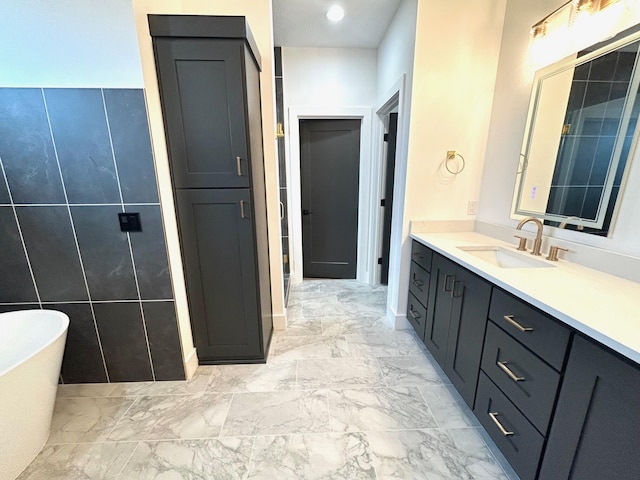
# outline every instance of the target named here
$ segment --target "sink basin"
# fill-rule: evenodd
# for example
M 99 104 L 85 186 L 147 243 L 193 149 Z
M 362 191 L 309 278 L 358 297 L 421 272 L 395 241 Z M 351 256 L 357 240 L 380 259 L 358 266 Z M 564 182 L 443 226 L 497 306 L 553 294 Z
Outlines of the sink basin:
M 537 259 L 527 254 L 521 254 L 499 246 L 483 245 L 481 246 L 459 246 L 457 248 L 495 266 L 502 268 L 551 268 L 556 266 Z

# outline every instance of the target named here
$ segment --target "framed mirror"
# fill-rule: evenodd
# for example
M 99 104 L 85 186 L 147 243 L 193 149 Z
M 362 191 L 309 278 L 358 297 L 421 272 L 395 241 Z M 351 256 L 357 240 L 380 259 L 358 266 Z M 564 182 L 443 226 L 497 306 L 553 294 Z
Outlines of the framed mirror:
M 640 67 L 639 62 L 640 28 L 630 32 L 626 32 L 605 43 L 595 45 L 539 71 L 535 76 L 514 196 L 514 214 L 544 219 L 546 224 L 577 229 L 590 233 L 607 236 L 617 201 L 621 194 L 625 171 L 630 162 L 640 108 Z

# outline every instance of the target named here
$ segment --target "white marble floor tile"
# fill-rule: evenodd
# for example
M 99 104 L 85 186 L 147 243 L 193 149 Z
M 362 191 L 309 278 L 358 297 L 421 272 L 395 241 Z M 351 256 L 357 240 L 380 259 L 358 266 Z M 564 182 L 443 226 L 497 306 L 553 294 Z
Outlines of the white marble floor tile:
M 134 450 L 137 444 L 133 442 L 126 443 L 92 443 L 57 445 L 47 445 L 33 462 L 19 476 L 16 480 L 115 480 Z
M 428 407 L 425 403 L 417 387 L 396 387 L 386 388 L 330 390 L 328 394 L 331 431 L 342 432 L 397 430 L 424 428 L 435 428 L 437 424 Z
M 411 430 L 395 432 L 370 432 L 365 434 L 370 446 L 373 463 L 379 479 L 452 480 L 507 480 L 506 476 L 491 454 L 475 429 L 429 429 L 427 430 Z
M 449 383 L 448 379 L 440 374 L 429 358 L 421 354 L 422 355 L 394 357 L 382 357 L 377 359 L 380 365 L 383 377 L 387 386 L 419 386 L 427 384 L 438 384 Z
M 274 335 L 287 336 L 314 335 L 322 335 L 322 324 L 320 318 L 308 318 L 303 315 L 302 311 L 302 307 L 291 307 L 287 309 L 287 328 L 284 330 L 274 332 Z
M 377 316 L 361 316 L 345 318 L 340 316 L 336 317 L 325 317 L 321 318 L 322 332 L 323 335 L 366 334 L 373 334 L 384 335 L 393 330 L 387 325 L 385 317 L 379 315 Z
M 70 384 L 58 385 L 57 392 L 57 398 L 82 397 L 108 397 L 115 389 L 118 384 L 112 383 L 106 383 L 102 384 Z
M 51 431 L 48 442 L 49 444 L 64 443 L 98 442 L 105 440 L 116 423 L 134 403 L 134 399 L 126 398 L 79 398 L 57 398 L 52 420 Z
M 384 334 L 357 334 L 345 335 L 349 347 L 349 351 L 352 356 L 397 357 L 395 356 L 421 355 L 423 352 L 412 335 L 403 331 L 389 331 Z
M 120 475 L 119 480 L 159 480 L 182 479 L 215 480 L 239 480 L 246 479 L 254 438 L 244 438 L 234 438 L 149 442 L 141 442 Z
M 430 408 L 436 420 L 439 427 L 446 428 L 455 428 L 476 427 L 481 425 L 471 411 L 452 385 L 429 385 L 420 387 L 420 390 L 427 404 Z
M 302 304 L 302 316 L 305 318 L 311 318 L 334 317 L 339 316 L 356 317 L 356 318 L 362 314 L 361 305 L 345 303 L 320 301 L 314 301 L 312 302 L 307 302 Z M 379 313 L 376 309 L 374 313 Z
M 381 386 L 382 382 L 382 374 L 379 366 L 375 358 L 355 357 L 350 358 L 316 359 L 298 360 L 297 390 L 302 390 L 320 388 L 352 388 Z
M 297 365 L 296 361 L 253 365 L 225 365 L 209 367 L 210 379 L 207 388 L 207 392 L 253 392 L 287 390 L 294 390 L 296 385 L 296 377 Z
M 221 435 L 223 436 L 276 435 L 280 434 L 299 433 L 329 432 L 329 421 L 327 397 L 327 392 L 322 390 L 309 391 L 300 391 L 235 393 Z
M 257 437 L 249 470 L 248 479 L 307 480 L 325 479 L 338 480 L 376 480 L 375 472 L 372 466 L 367 443 L 362 434 L 325 434 L 270 436 Z
M 232 394 L 217 393 L 219 394 L 160 396 L 145 396 L 140 398 L 117 424 L 108 437 L 111 441 L 134 440 L 145 440 L 211 438 L 218 436 L 228 410 Z
M 166 381 L 139 383 L 135 382 L 120 383 L 114 384 L 115 388 L 110 395 L 111 397 L 120 396 L 138 396 L 161 395 L 176 395 L 199 394 L 203 392 L 207 385 L 209 379 L 207 374 L 197 374 L 189 381 Z
M 311 358 L 331 358 L 349 356 L 348 346 L 346 340 L 343 336 L 326 336 L 322 335 L 310 336 L 273 336 L 270 357 L 278 357 L 278 361 Z

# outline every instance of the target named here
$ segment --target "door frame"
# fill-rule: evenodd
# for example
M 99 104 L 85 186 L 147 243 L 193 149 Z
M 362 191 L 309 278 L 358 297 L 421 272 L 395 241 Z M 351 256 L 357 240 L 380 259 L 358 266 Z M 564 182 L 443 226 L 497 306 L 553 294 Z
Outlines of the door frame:
M 375 189 L 373 181 L 372 131 L 373 109 L 369 107 L 290 107 L 285 118 L 287 132 L 289 137 L 288 148 L 288 183 L 290 251 L 291 282 L 302 283 L 303 275 L 302 228 L 301 200 L 300 145 L 299 119 L 361 119 L 360 154 L 360 174 L 358 210 L 358 240 L 356 278 L 359 282 L 371 283 L 370 279 L 375 275 L 369 261 L 372 252 L 378 252 L 372 249 L 371 220 L 371 191 Z

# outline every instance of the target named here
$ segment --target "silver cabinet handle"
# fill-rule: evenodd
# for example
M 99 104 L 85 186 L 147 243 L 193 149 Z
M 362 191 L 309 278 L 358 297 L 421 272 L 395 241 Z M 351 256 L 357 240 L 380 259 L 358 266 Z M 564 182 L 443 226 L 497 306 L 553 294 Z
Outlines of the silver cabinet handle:
M 514 320 L 513 315 L 504 315 L 503 317 L 505 321 L 506 321 L 522 332 L 529 332 L 533 331 L 533 328 L 529 327 L 525 327 L 521 325 L 521 324 Z
M 445 275 L 444 285 L 443 287 L 445 292 L 450 292 L 451 290 L 451 289 L 447 287 L 450 278 L 453 278 L 455 284 L 455 275 Z
M 241 157 L 239 156 L 236 157 L 237 169 L 237 175 L 239 176 L 243 176 L 241 165 Z
M 241 200 L 240 203 L 240 208 L 241 218 L 243 219 L 247 218 L 245 212 L 245 204 L 244 200 Z
M 416 320 L 420 318 L 420 315 L 415 312 L 414 311 L 410 309 L 410 312 L 409 312 L 413 319 L 414 318 Z
M 280 220 L 284 220 L 285 216 L 285 210 L 283 202 L 280 201 L 279 203 L 280 209 Z
M 420 280 L 417 280 L 414 272 L 412 279 L 412 284 L 417 287 L 419 288 L 423 286 L 424 284 L 424 282 Z
M 498 361 L 497 360 L 497 364 L 514 382 L 524 381 L 526 377 L 521 377 L 516 375 L 507 365 L 508 362 Z
M 508 432 L 497 418 L 499 414 L 498 412 L 490 412 L 488 414 L 492 420 L 496 425 L 500 431 L 504 436 L 507 436 L 514 435 L 514 432 L 509 431 Z
M 463 281 L 461 281 L 455 280 L 452 285 L 451 294 L 451 298 L 455 298 L 461 296 L 462 296 L 462 294 L 458 295 L 455 294 L 456 290 L 456 285 L 461 284 L 463 284 L 463 288 L 464 286 L 464 285 Z

